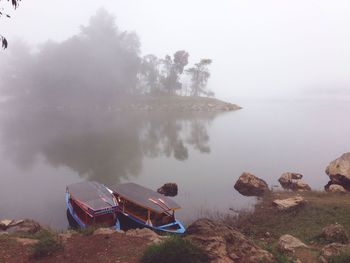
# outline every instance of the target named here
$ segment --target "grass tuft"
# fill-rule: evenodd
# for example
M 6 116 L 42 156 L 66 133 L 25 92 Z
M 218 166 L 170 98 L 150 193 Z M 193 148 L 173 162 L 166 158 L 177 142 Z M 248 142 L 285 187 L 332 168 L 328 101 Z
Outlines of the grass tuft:
M 288 263 L 290 262 L 290 258 L 286 255 L 282 253 L 277 249 L 275 244 L 268 244 L 266 243 L 261 245 L 261 248 L 269 252 L 274 256 L 275 260 L 279 263 Z
M 208 256 L 204 251 L 187 240 L 177 236 L 172 236 L 163 242 L 156 244 L 152 244 L 147 247 L 146 248 L 141 259 L 141 263 L 196 263 L 204 263 L 209 262 Z
M 344 251 L 339 255 L 334 256 L 327 258 L 328 262 L 329 263 L 349 263 L 350 261 L 350 250 L 346 250 Z
M 38 243 L 34 244 L 32 248 L 32 254 L 34 258 L 38 258 L 51 255 L 56 251 L 62 249 L 63 249 L 63 245 L 59 241 L 56 235 L 48 231 L 44 232 L 42 232 L 40 236 L 38 238 Z

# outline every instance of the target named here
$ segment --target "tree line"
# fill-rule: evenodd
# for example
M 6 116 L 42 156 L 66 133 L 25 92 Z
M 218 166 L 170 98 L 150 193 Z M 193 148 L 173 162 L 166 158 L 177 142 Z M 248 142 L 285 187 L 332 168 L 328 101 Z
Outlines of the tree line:
M 166 55 L 163 59 L 153 55 L 140 56 L 140 41 L 136 33 L 119 29 L 115 22 L 115 17 L 102 8 L 90 20 L 87 26 L 82 26 L 79 33 L 60 43 L 49 41 L 38 46 L 34 51 L 24 42 L 12 43 L 11 48 L 1 55 L 0 89 L 3 95 L 18 101 L 20 105 L 54 105 L 59 106 L 112 105 L 129 95 L 149 94 L 154 95 L 172 95 L 213 96 L 212 92 L 207 89 L 207 83 L 210 76 L 209 65 L 213 62 L 209 59 L 203 59 L 192 66 L 188 66 L 189 53 L 184 50 L 176 51 L 172 56 Z

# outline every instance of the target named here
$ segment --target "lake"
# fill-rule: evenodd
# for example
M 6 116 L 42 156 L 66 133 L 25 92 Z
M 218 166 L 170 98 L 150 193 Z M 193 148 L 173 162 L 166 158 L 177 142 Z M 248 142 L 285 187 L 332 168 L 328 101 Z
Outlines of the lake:
M 119 182 L 135 182 L 155 190 L 167 182 L 176 182 L 179 187 L 179 193 L 175 200 L 183 207 L 176 216 L 188 224 L 194 219 L 209 213 L 232 213 L 231 209 L 251 208 L 256 199 L 242 196 L 232 187 L 243 171 L 248 171 L 265 180 L 271 186 L 278 185 L 278 176 L 287 171 L 302 173 L 305 181 L 314 189 L 321 190 L 328 180 L 324 171 L 329 162 L 350 149 L 350 124 L 348 116 L 350 104 L 345 102 L 271 102 L 267 103 L 245 103 L 242 110 L 220 113 L 194 113 L 120 112 L 95 110 L 85 111 L 78 109 L 46 109 L 16 108 L 15 110 L 3 107 L 1 111 L 0 142 L 1 151 L 0 160 L 1 173 L 0 192 L 0 218 L 31 218 L 55 228 L 62 229 L 68 226 L 64 197 L 66 185 L 85 180 L 96 180 L 107 185 Z

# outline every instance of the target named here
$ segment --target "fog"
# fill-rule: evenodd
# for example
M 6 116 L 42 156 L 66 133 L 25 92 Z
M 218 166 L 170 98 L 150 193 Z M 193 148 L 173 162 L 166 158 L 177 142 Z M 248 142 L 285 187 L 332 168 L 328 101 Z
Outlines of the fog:
M 210 153 L 209 138 L 206 129 L 208 123 L 215 117 L 216 113 L 197 114 L 183 111 L 173 112 L 163 109 L 164 98 L 174 98 L 176 94 L 183 91 L 183 81 L 180 77 L 185 74 L 184 69 L 188 62 L 188 52 L 180 50 L 161 59 L 153 55 L 141 56 L 139 38 L 136 33 L 120 29 L 113 14 L 101 7 L 89 19 L 86 25 L 82 25 L 77 33 L 62 41 L 56 40 L 49 40 L 36 45 L 20 40 L 13 40 L 11 47 L 2 54 L 2 66 L 0 88 L 3 99 L 1 106 L 0 122 L 1 148 L 5 156 L 24 170 L 29 170 L 36 166 L 39 157 L 44 159 L 52 168 L 67 167 L 82 177 L 106 183 L 113 183 L 141 173 L 144 157 L 155 158 L 165 156 L 183 162 L 189 158 L 189 147 L 202 153 Z M 206 70 L 211 60 L 205 60 L 202 65 L 205 83 L 210 74 Z M 153 97 L 161 100 L 160 105 L 150 99 Z M 205 93 L 203 84 L 196 92 Z M 154 107 L 156 111 L 149 111 L 149 107 Z
M 322 86 L 322 91 L 327 90 L 330 97 L 333 87 L 344 87 L 341 93 L 348 96 L 350 79 L 349 71 L 350 47 L 350 15 L 350 3 L 346 1 L 270 1 L 235 1 L 227 0 L 218 2 L 208 1 L 179 1 L 173 2 L 157 0 L 145 1 L 132 0 L 128 1 L 82 1 L 78 0 L 65 4 L 61 1 L 51 0 L 49 5 L 44 0 L 22 1 L 17 11 L 11 11 L 12 19 L 2 19 L 2 30 L 9 40 L 10 48 L 15 43 L 16 35 L 34 45 L 49 40 L 62 41 L 78 33 L 81 25 L 86 25 L 91 17 L 100 7 L 104 7 L 117 17 L 117 25 L 124 30 L 134 31 L 138 34 L 141 44 L 141 54 L 153 53 L 160 57 L 184 48 L 190 55 L 190 64 L 204 57 L 213 58 L 212 73 L 209 85 L 219 98 L 229 100 L 237 103 L 268 98 L 289 99 L 297 99 L 314 98 L 318 96 L 318 86 Z M 326 96 L 321 95 L 321 100 Z
M 131 181 L 155 189 L 167 182 L 176 182 L 179 186 L 179 194 L 176 198 L 184 208 L 180 220 L 192 220 L 204 209 L 226 213 L 229 208 L 246 208 L 255 201 L 239 195 L 232 186 L 243 171 L 249 171 L 264 179 L 271 186 L 276 184 L 280 174 L 287 171 L 302 173 L 306 181 L 315 190 L 323 189 L 329 178 L 323 172 L 329 162 L 348 150 L 350 126 L 348 119 L 350 92 L 350 1 L 330 1 L 224 0 L 220 1 L 198 0 L 189 1 L 133 0 L 128 1 L 114 0 L 76 0 L 64 3 L 57 0 L 22 0 L 15 11 L 6 0 L 11 18 L 1 17 L 0 33 L 8 38 L 9 46 L 0 52 L 0 163 L 2 168 L 0 198 L 0 218 L 29 217 L 61 228 L 67 225 L 63 197 L 66 185 L 84 180 L 93 180 L 108 184 Z M 244 106 L 242 110 L 224 113 L 213 110 L 211 102 L 221 103 L 211 98 L 214 94 L 217 98 Z M 27 198 L 12 199 L 14 189 Z

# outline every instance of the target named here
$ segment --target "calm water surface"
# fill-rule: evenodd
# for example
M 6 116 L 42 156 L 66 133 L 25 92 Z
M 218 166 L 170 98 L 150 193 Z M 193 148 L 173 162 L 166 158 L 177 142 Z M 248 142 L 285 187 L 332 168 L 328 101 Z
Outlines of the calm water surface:
M 121 113 L 110 111 L 93 111 L 87 112 L 76 109 L 65 110 L 59 109 L 39 109 L 1 110 L 0 170 L 0 218 L 32 218 L 56 228 L 65 228 L 68 224 L 66 216 L 64 196 L 66 184 L 87 180 L 94 180 L 107 184 L 132 181 L 156 190 L 165 182 L 176 182 L 179 186 L 179 194 L 175 199 L 182 207 L 177 216 L 186 223 L 209 212 L 231 213 L 229 208 L 237 209 L 250 207 L 255 199 L 242 196 L 233 189 L 234 183 L 243 171 L 249 171 L 264 179 L 271 185 L 277 185 L 279 176 L 286 171 L 293 171 L 303 173 L 305 180 L 312 188 L 321 189 L 328 182 L 324 170 L 329 162 L 350 149 L 350 123 L 347 118 L 350 108 L 349 103 L 322 103 L 290 102 L 288 103 L 266 103 L 247 104 L 239 111 L 219 114 L 151 113 Z

